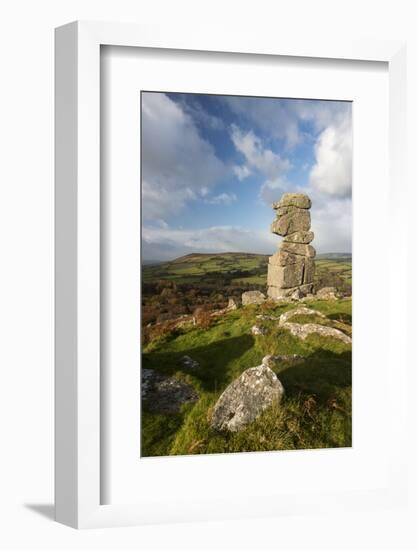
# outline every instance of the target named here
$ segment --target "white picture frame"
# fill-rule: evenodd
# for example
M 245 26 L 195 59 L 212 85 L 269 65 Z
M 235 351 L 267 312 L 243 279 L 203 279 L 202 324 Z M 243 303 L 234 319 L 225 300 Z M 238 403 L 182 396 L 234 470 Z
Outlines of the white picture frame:
M 187 520 L 173 500 L 167 500 L 165 511 L 151 504 L 145 509 L 133 504 L 101 505 L 100 444 L 101 421 L 100 380 L 100 77 L 100 46 L 105 45 L 298 57 L 388 62 L 389 84 L 390 193 L 399 199 L 405 187 L 405 45 L 400 42 L 374 41 L 325 43 L 326 41 L 295 40 L 291 43 L 267 34 L 249 37 L 246 33 L 217 30 L 214 36 L 210 29 L 196 28 L 181 32 L 176 29 L 107 23 L 75 22 L 56 29 L 56 317 L 56 520 L 77 528 L 130 525 L 163 521 Z M 358 498 L 365 505 L 373 506 L 377 501 L 391 506 L 404 498 L 406 482 L 404 470 L 405 454 L 400 435 L 395 451 L 390 457 L 393 473 L 384 492 L 371 491 L 355 496 L 343 494 L 338 502 L 341 508 L 357 505 Z M 307 495 L 290 495 L 284 503 L 269 507 L 272 513 L 308 510 L 310 506 L 321 508 L 327 496 Z M 401 387 L 405 393 L 406 345 L 397 347 L 396 398 L 401 414 L 405 416 Z M 208 503 L 203 517 L 223 517 L 221 503 Z M 390 316 L 405 319 L 402 300 L 390 304 Z M 233 515 L 224 513 L 224 517 L 238 517 L 245 514 L 245 508 L 237 506 Z M 398 208 L 394 213 L 399 228 L 406 226 Z M 405 259 L 407 251 L 404 247 L 398 250 L 398 263 Z

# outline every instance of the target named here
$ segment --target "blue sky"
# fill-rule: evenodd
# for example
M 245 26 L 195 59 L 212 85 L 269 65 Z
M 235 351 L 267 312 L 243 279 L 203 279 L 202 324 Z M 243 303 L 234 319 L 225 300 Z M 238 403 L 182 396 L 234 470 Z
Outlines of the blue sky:
M 268 230 L 274 216 L 271 204 L 287 191 L 307 192 L 312 200 L 312 229 L 315 233 L 313 244 L 319 252 L 351 252 L 351 195 L 352 159 L 351 104 L 345 102 L 150 92 L 141 92 L 142 137 L 141 145 L 142 179 L 142 251 L 144 260 L 167 260 L 192 252 L 218 252 L 235 251 L 273 254 L 280 240 Z

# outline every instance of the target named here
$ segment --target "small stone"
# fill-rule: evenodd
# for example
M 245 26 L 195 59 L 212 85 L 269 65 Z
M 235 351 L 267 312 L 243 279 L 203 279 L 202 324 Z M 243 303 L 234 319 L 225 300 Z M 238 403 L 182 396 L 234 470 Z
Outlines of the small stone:
M 231 310 L 230 311 L 238 309 L 238 305 L 235 299 L 233 298 L 229 298 L 227 309 L 227 310 Z
M 180 359 L 180 365 L 188 369 L 193 369 L 199 367 L 199 363 L 190 357 L 186 355 Z
M 243 306 L 253 304 L 261 304 L 265 301 L 266 297 L 265 296 L 262 292 L 258 291 L 247 291 L 242 294 L 242 304 Z
M 211 426 L 215 429 L 221 431 L 228 431 L 235 432 L 239 431 L 252 422 L 264 411 L 274 405 L 279 405 L 284 395 L 284 389 L 281 383 L 273 371 L 263 364 L 256 367 L 250 368 L 244 371 L 239 378 L 235 380 L 227 387 L 218 400 L 213 411 L 211 421 Z
M 251 329 L 251 333 L 254 335 L 265 335 L 269 332 L 267 328 L 259 325 L 253 325 Z

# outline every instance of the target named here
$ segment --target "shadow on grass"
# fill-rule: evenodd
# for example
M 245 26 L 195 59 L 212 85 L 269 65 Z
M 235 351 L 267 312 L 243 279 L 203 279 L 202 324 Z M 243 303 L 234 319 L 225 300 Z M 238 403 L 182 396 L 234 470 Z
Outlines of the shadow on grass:
M 180 371 L 186 374 L 189 374 L 198 379 L 202 387 L 206 391 L 216 391 L 232 381 L 234 374 L 237 374 L 233 368 L 233 364 L 250 349 L 254 347 L 254 340 L 252 336 L 244 334 L 240 336 L 217 341 L 207 345 L 177 352 L 163 353 L 155 351 L 150 353 L 144 353 L 142 356 L 142 368 L 155 369 L 168 375 Z M 199 363 L 199 367 L 191 369 L 184 367 L 181 363 L 181 358 L 188 354 L 191 358 Z
M 292 397 L 302 394 L 315 394 L 319 401 L 324 402 L 331 398 L 334 395 L 335 389 L 343 389 L 351 386 L 352 382 L 351 351 L 347 351 L 339 354 L 324 350 L 317 350 L 307 357 L 305 363 L 287 367 L 278 373 L 279 378 L 286 389 L 287 396 Z
M 352 315 L 348 313 L 341 312 L 337 312 L 337 313 L 328 314 L 327 317 L 332 320 L 340 321 L 351 325 L 352 323 Z

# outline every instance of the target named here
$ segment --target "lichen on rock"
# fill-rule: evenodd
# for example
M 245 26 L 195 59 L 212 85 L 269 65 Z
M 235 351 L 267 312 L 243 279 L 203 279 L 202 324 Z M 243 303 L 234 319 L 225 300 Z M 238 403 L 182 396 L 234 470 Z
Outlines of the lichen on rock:
M 235 380 L 227 387 L 218 400 L 213 410 L 211 421 L 211 426 L 215 429 L 221 431 L 228 431 L 235 432 L 239 431 L 252 422 L 264 411 L 274 405 L 279 405 L 284 395 L 284 388 L 274 372 L 264 364 L 246 370 Z

